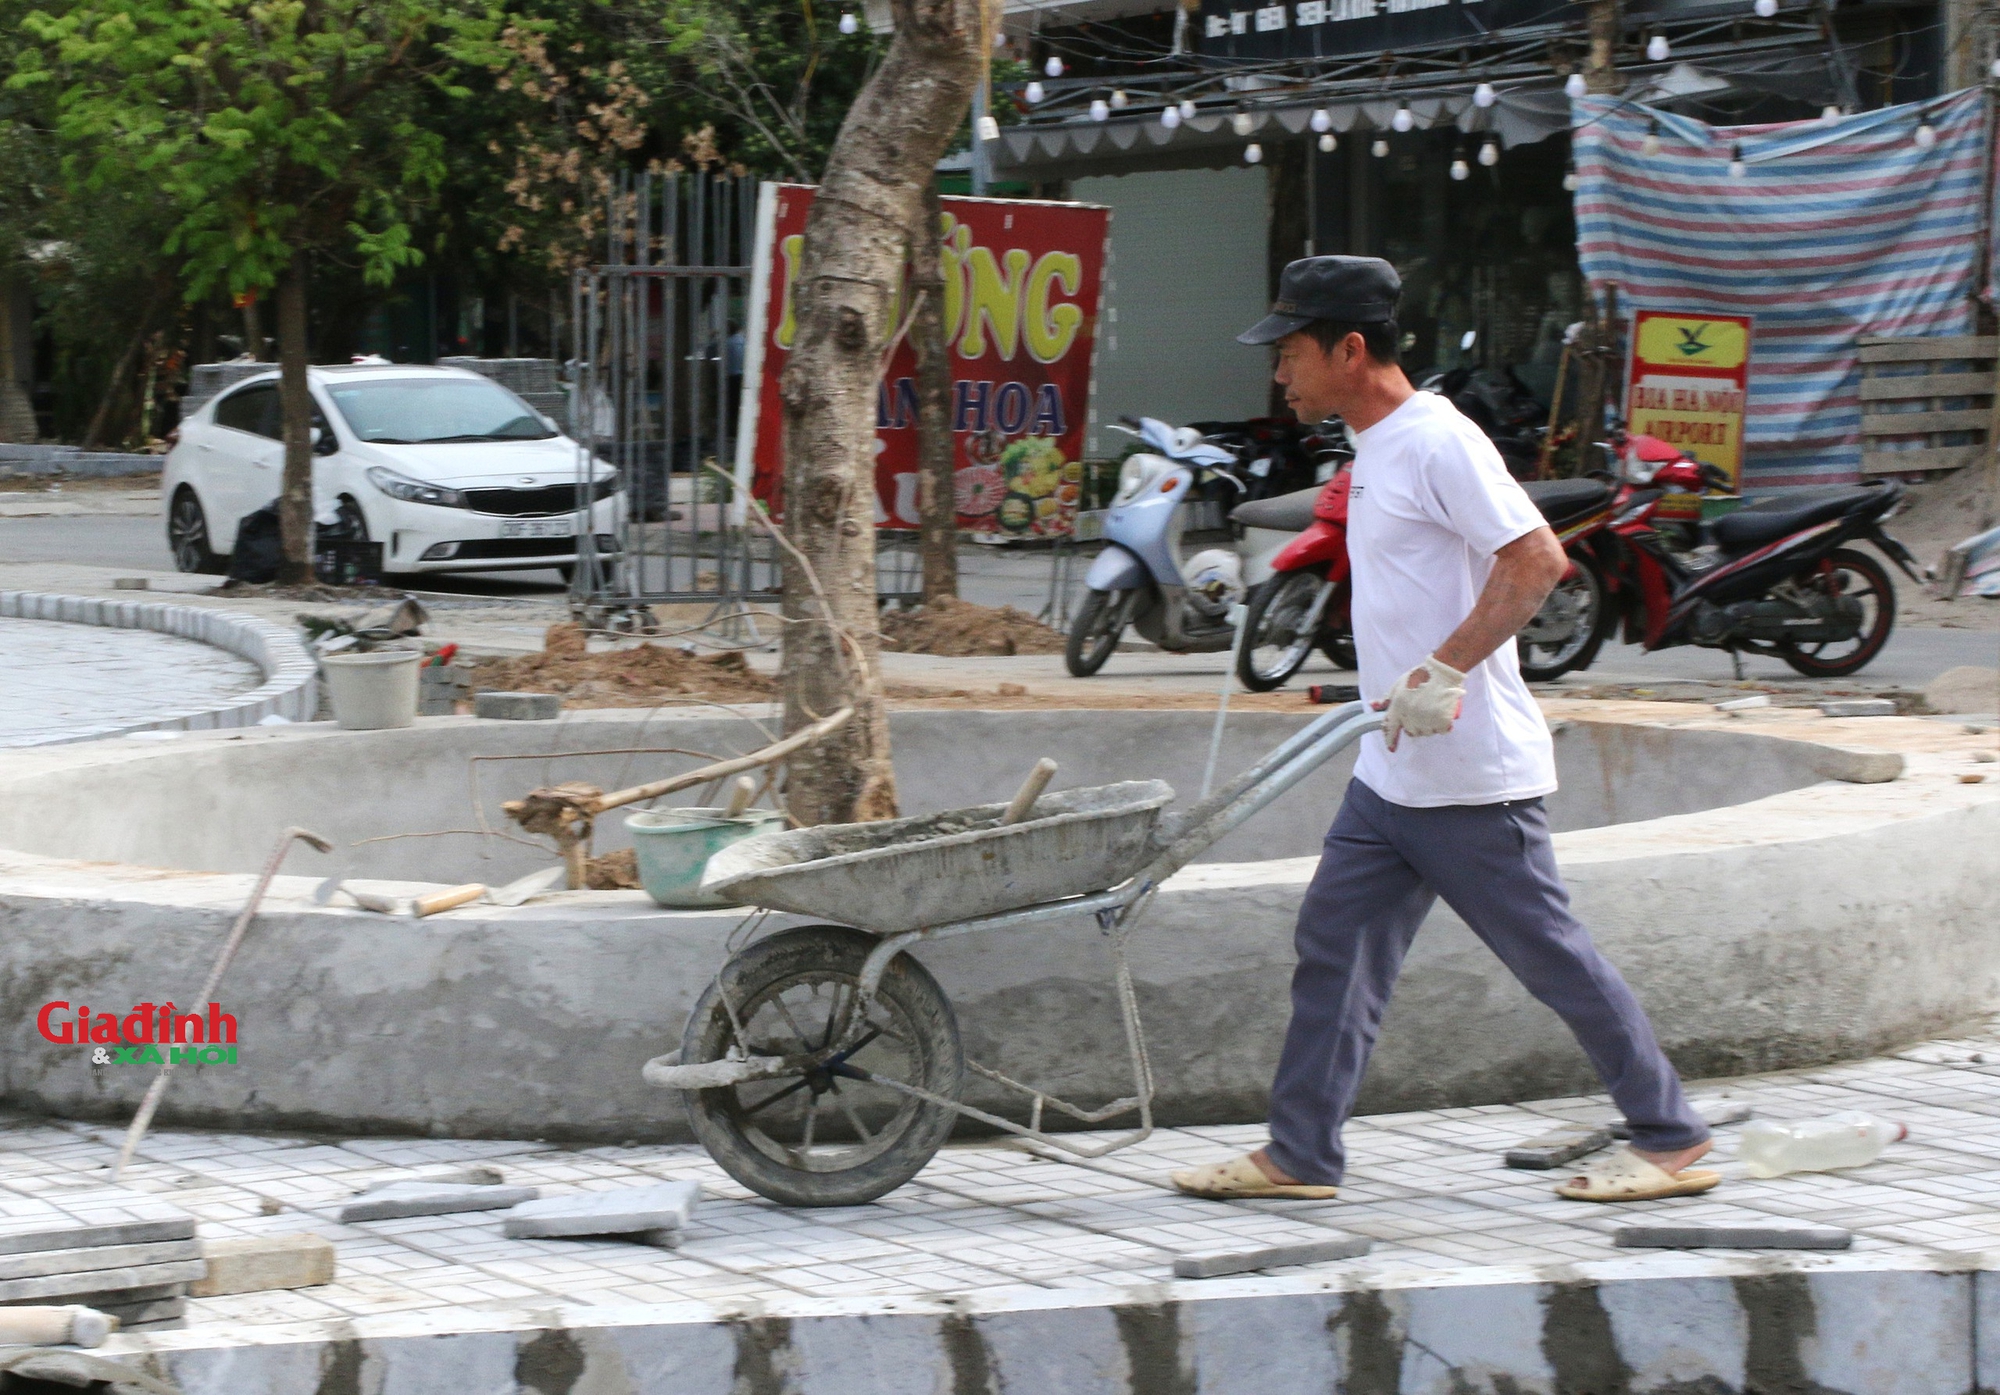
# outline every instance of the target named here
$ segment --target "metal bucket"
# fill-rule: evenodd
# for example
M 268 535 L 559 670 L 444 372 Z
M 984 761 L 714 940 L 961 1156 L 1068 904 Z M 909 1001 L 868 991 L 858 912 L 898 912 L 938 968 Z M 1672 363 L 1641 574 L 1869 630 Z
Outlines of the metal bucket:
M 782 830 L 787 822 L 782 811 L 750 810 L 733 819 L 725 818 L 723 808 L 691 807 L 638 812 L 625 818 L 624 825 L 632 840 L 639 877 L 645 890 L 659 905 L 677 908 L 712 908 L 742 904 L 736 900 L 702 891 L 701 882 L 710 857 L 722 849 L 751 835 Z

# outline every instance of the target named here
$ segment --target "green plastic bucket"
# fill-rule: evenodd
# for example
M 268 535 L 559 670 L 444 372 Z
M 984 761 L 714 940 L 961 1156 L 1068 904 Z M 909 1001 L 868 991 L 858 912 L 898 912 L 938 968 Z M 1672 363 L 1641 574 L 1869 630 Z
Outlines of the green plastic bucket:
M 726 819 L 722 808 L 692 808 L 643 811 L 627 817 L 624 825 L 634 845 L 638 874 L 645 890 L 659 905 L 677 908 L 720 908 L 741 903 L 702 893 L 699 887 L 709 859 L 724 847 L 756 834 L 783 830 L 787 825 L 786 816 L 779 811 L 752 809 L 733 819 Z

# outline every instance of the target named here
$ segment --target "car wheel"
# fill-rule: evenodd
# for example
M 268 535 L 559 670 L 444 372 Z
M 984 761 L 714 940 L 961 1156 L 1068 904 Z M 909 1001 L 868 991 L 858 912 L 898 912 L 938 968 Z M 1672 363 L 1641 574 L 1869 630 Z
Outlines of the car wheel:
M 212 549 L 204 512 L 198 498 L 190 487 L 183 486 L 176 493 L 168 514 L 167 537 L 177 570 L 184 573 L 203 574 L 220 574 L 224 569 L 222 561 Z

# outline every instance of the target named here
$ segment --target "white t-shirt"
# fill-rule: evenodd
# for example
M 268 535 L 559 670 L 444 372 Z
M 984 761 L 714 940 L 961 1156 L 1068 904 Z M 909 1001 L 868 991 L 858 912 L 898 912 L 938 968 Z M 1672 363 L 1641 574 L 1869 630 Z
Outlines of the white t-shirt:
M 1544 518 L 1507 470 L 1490 440 L 1443 396 L 1418 391 L 1388 417 L 1357 434 L 1347 540 L 1353 576 L 1353 625 L 1363 699 L 1381 701 L 1397 679 L 1431 655 L 1472 612 L 1500 548 L 1544 525 Z M 1380 732 L 1365 737 L 1354 774 L 1391 803 L 1415 807 L 1485 804 L 1543 796 L 1557 789 L 1550 733 L 1519 672 L 1515 645 L 1507 642 L 1467 674 L 1461 712 L 1450 733 L 1402 739 L 1392 754 Z

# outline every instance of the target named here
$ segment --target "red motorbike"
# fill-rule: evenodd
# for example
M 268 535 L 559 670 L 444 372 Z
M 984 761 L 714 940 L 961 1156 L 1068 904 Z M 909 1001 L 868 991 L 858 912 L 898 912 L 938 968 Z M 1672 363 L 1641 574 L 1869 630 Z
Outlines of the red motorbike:
M 1325 485 L 1239 505 L 1229 516 L 1247 527 L 1299 533 L 1272 559 L 1273 575 L 1253 589 L 1247 599 L 1246 632 L 1237 659 L 1237 677 L 1250 691 L 1272 691 L 1287 682 L 1318 646 L 1339 669 L 1356 668 L 1350 613 L 1351 593 L 1346 537 L 1351 470 L 1343 465 Z
M 1541 610 L 1518 635 L 1522 672 L 1535 682 L 1587 667 L 1623 620 L 1625 641 L 1654 650 L 1689 644 L 1729 651 L 1741 677 L 1744 652 L 1776 657 L 1807 677 L 1836 677 L 1855 673 L 1880 653 L 1894 624 L 1896 595 L 1888 572 L 1874 557 L 1847 544 L 1869 541 L 1916 583 L 1926 580 L 1919 563 L 1882 525 L 1901 505 L 1905 489 L 1899 481 L 1811 488 L 1755 501 L 1711 521 L 1701 519 L 1704 494 L 1734 492 L 1726 473 L 1648 435 L 1633 435 L 1611 443 L 1618 470 L 1611 477 L 1530 483 L 1525 486 L 1564 545 L 1572 564 Z

